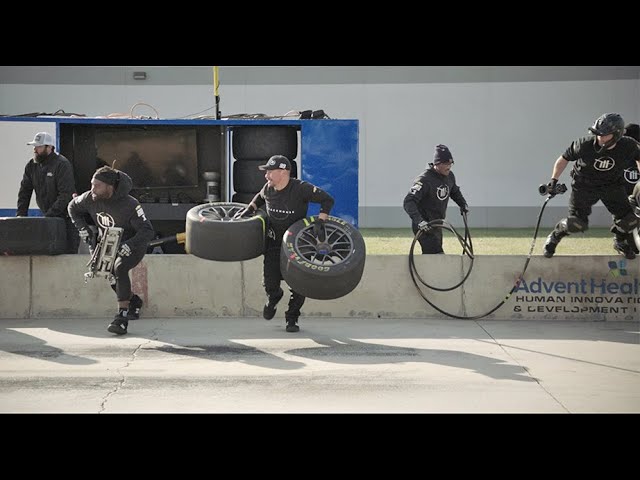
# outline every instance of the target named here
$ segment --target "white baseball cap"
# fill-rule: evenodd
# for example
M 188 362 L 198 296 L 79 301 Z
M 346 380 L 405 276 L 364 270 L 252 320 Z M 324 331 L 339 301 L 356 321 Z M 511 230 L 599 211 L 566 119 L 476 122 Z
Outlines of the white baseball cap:
M 27 144 L 35 147 L 48 145 L 55 146 L 53 140 L 52 135 L 46 132 L 38 132 L 35 136 L 33 141 L 27 143 Z

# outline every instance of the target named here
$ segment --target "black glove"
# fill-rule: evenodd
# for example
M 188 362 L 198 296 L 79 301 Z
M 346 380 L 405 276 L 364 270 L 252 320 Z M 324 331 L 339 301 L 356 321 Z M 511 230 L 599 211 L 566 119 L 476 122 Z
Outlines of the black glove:
M 247 207 L 239 211 L 234 215 L 233 219 L 236 220 L 243 218 L 252 214 L 255 212 L 255 208 L 251 205 L 248 205 Z
M 79 230 L 79 236 L 82 241 L 89 245 L 90 243 L 90 236 L 89 232 L 87 228 L 83 228 Z
M 422 231 L 426 233 L 430 231 L 431 229 L 431 228 L 426 220 L 423 220 L 418 224 L 418 228 Z
M 131 255 L 132 251 L 129 245 L 125 244 L 122 244 L 119 249 L 118 254 L 119 255 L 122 257 L 127 257 Z
M 79 230 L 79 235 L 80 239 L 86 243 L 89 247 L 93 247 L 96 243 L 94 230 L 84 227 Z
M 467 204 L 463 204 L 465 205 L 460 206 L 460 209 L 461 215 L 468 214 L 469 212 L 469 208 Z
M 552 197 L 554 197 L 556 194 L 556 188 L 558 181 L 558 180 L 554 178 L 553 177 L 547 185 L 548 189 L 548 194 Z
M 325 221 L 317 216 L 313 225 L 313 233 L 316 238 L 320 241 L 322 242 L 326 239 Z

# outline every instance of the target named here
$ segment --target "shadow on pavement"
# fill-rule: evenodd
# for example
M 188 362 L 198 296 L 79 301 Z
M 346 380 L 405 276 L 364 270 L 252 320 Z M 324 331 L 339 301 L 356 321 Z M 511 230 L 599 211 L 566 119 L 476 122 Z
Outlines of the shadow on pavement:
M 88 365 L 97 363 L 97 361 L 92 359 L 67 353 L 62 349 L 51 345 L 36 336 L 27 334 L 19 331 L 20 326 L 15 328 L 2 328 L 0 347 L 9 353 L 17 355 L 21 355 L 32 358 L 54 362 L 61 364 L 76 365 Z
M 368 343 L 346 338 L 337 339 L 325 337 L 313 339 L 322 346 L 316 347 L 287 350 L 287 354 L 320 361 L 344 364 L 392 364 L 412 362 L 420 362 L 447 366 L 469 370 L 482 374 L 490 378 L 531 382 L 536 380 L 529 375 L 521 366 L 507 363 L 503 360 L 486 356 L 454 350 L 417 348 L 412 348 Z
M 268 322 L 254 318 L 187 318 L 157 319 L 143 318 L 130 322 L 128 335 L 117 336 L 105 331 L 110 319 L 0 319 L 0 350 L 58 363 L 85 365 L 99 362 L 101 357 L 111 356 L 120 348 L 124 357 L 136 349 L 136 355 L 170 354 L 222 362 L 239 362 L 271 369 L 284 370 L 303 369 L 306 363 L 280 357 L 262 347 L 265 341 L 274 343 L 274 350 L 297 357 L 341 364 L 392 364 L 406 362 L 419 362 L 450 366 L 478 372 L 492 378 L 534 381 L 519 365 L 510 364 L 499 358 L 446 349 L 416 348 L 393 346 L 395 339 L 473 340 L 486 344 L 513 346 L 508 344 L 508 340 L 584 340 L 638 344 L 640 325 L 636 322 L 610 322 L 478 321 L 408 319 L 314 318 L 301 317 L 301 332 L 293 334 L 285 332 L 283 319 Z M 27 334 L 31 328 L 66 334 L 57 342 L 42 339 L 48 335 Z M 260 348 L 248 344 L 253 341 L 261 342 Z M 294 342 L 305 341 L 299 348 Z

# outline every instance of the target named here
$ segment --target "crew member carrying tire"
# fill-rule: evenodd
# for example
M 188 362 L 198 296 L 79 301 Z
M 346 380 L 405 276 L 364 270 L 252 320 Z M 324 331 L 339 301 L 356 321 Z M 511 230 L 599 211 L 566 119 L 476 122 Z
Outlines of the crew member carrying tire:
M 273 155 L 265 164 L 257 167 L 265 172 L 266 183 L 249 204 L 247 208 L 237 213 L 235 217 L 240 218 L 265 205 L 268 222 L 268 226 L 263 266 L 263 284 L 267 297 L 263 310 L 263 317 L 270 321 L 275 315 L 278 303 L 284 294 L 280 284 L 283 279 L 280 267 L 280 254 L 283 235 L 291 225 L 307 216 L 309 203 L 320 203 L 319 221 L 314 223 L 314 234 L 319 238 L 324 235 L 324 223 L 327 219 L 334 204 L 333 197 L 313 184 L 290 177 L 291 171 L 291 163 L 287 157 L 280 155 Z M 298 320 L 306 298 L 290 288 L 290 295 L 288 309 L 285 313 L 287 332 L 299 332 Z

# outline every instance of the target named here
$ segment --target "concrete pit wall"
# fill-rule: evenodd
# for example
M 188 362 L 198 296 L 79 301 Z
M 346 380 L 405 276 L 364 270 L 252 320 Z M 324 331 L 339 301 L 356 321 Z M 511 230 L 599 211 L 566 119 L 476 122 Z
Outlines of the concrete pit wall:
M 489 319 L 617 321 L 640 321 L 640 259 L 628 261 L 619 256 L 558 256 L 550 259 L 534 255 L 519 287 Z M 149 255 L 131 272 L 133 289 L 145 299 L 144 317 L 260 317 L 265 297 L 262 285 L 262 257 L 243 262 L 217 262 L 200 259 L 190 255 Z M 89 255 L 77 255 L 0 257 L 0 318 L 112 317 L 116 310 L 116 297 L 105 279 L 92 279 L 85 283 L 84 276 Z M 363 279 L 350 294 L 335 300 L 307 300 L 302 310 L 302 316 L 319 317 L 400 318 L 450 318 L 432 307 L 420 296 L 409 275 L 408 256 L 367 256 Z M 505 299 L 519 277 L 526 260 L 526 256 L 477 256 L 471 274 L 462 287 L 449 292 L 438 292 L 422 287 L 425 296 L 440 309 L 458 316 L 481 316 Z M 418 272 L 426 282 L 440 288 L 451 286 L 460 281 L 469 265 L 469 259 L 454 255 L 419 255 L 414 258 Z M 284 317 L 288 295 L 284 296 L 276 318 Z

